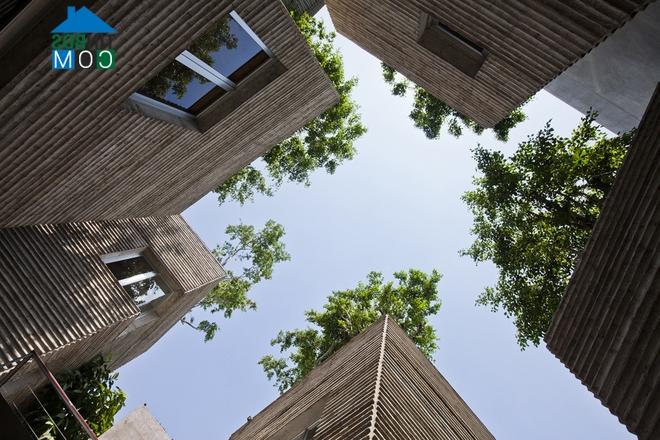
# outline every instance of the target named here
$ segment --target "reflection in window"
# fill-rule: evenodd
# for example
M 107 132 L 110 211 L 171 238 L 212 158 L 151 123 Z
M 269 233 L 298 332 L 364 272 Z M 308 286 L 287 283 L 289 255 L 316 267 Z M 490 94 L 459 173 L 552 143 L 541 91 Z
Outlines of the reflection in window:
M 192 114 L 198 114 L 210 104 L 226 93 L 234 89 L 237 84 L 264 63 L 272 55 L 268 49 L 234 11 L 215 23 L 186 50 L 179 54 L 174 61 L 164 68 L 161 72 L 146 83 L 138 93 Z
M 110 261 L 106 261 L 106 265 L 117 279 L 119 283 L 131 297 L 137 305 L 142 306 L 166 294 L 161 287 L 163 283 L 158 274 L 149 263 L 142 255 L 127 255 L 114 258 Z

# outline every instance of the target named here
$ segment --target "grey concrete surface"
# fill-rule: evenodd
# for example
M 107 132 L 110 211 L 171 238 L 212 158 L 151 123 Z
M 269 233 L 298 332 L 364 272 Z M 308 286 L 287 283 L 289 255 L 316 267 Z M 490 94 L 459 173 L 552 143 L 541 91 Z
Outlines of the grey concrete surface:
M 621 132 L 637 126 L 641 119 L 657 84 L 660 80 L 660 2 L 656 1 L 576 63 L 545 87 L 547 91 L 583 113 L 592 108 L 599 112 L 598 122 L 613 132 Z
M 140 406 L 123 419 L 118 422 L 108 431 L 99 437 L 100 440 L 173 440 L 172 438 L 152 415 L 146 406 Z

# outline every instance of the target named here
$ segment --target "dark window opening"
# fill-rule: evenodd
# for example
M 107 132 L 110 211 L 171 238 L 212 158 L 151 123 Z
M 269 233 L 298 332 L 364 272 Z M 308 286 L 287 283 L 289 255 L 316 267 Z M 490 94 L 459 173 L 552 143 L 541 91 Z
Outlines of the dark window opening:
M 317 429 L 317 427 L 313 427 L 305 430 L 305 431 L 303 434 L 302 440 L 313 440 Z
M 423 19 L 425 22 L 425 26 L 419 39 L 419 44 L 471 77 L 475 77 L 488 55 L 488 51 L 442 23 L 437 19 L 424 14 Z

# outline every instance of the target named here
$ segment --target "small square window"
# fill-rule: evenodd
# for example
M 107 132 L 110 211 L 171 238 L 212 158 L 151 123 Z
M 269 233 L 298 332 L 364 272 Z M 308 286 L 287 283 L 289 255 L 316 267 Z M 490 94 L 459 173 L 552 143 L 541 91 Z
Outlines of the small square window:
M 419 44 L 434 54 L 451 64 L 462 72 L 471 77 L 475 77 L 488 56 L 488 51 L 442 23 L 438 18 L 422 13 L 421 21 L 423 26 L 421 34 L 418 40 Z
M 163 287 L 165 285 L 162 279 L 157 272 L 143 255 L 135 252 L 128 252 L 124 254 L 107 257 L 103 257 L 103 260 L 118 282 L 131 297 L 137 305 L 142 307 L 154 300 L 165 295 Z
M 232 12 L 215 23 L 159 73 L 138 90 L 138 94 L 192 115 L 198 115 L 225 94 L 234 90 L 239 83 L 272 57 L 272 53 L 240 17 L 236 12 Z
M 317 428 L 317 426 L 312 426 L 307 428 L 293 439 L 291 440 L 314 440 L 315 435 Z

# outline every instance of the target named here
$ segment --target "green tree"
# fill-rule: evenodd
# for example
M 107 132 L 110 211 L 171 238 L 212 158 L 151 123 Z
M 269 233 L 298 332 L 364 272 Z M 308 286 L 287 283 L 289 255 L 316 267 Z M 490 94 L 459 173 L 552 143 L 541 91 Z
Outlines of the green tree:
M 434 269 L 430 274 L 414 269 L 394 273 L 395 281 L 385 282 L 381 273 L 373 272 L 368 274 L 366 283 L 361 282 L 353 289 L 332 292 L 322 311 L 309 310 L 305 313 L 307 322 L 315 327 L 280 332 L 270 345 L 279 346 L 280 353 L 286 353 L 288 357 L 278 358 L 268 354 L 259 361 L 269 379 L 275 379 L 275 384 L 282 393 L 300 380 L 314 368 L 352 338 L 377 320 L 381 316 L 387 314 L 401 326 L 427 357 L 431 357 L 437 347 L 435 331 L 428 321 L 429 316 L 436 314 L 439 310 L 441 304 L 437 292 L 437 284 L 442 276 Z
M 351 98 L 351 92 L 357 83 L 356 78 L 345 78 L 343 61 L 340 52 L 334 47 L 335 33 L 327 31 L 322 22 L 305 13 L 290 12 L 293 18 L 318 61 L 339 94 L 339 102 L 334 106 L 296 132 L 293 136 L 276 145 L 262 157 L 263 163 L 263 170 L 250 165 L 225 182 L 215 190 L 220 204 L 228 200 L 235 200 L 242 204 L 253 199 L 257 193 L 269 196 L 286 181 L 290 181 L 309 185 L 311 172 L 318 169 L 324 169 L 331 174 L 346 160 L 351 160 L 356 153 L 354 142 L 366 132 L 359 115 L 357 105 Z
M 382 62 L 383 77 L 386 83 L 390 85 L 392 94 L 396 96 L 405 96 L 409 90 L 413 89 L 414 97 L 413 109 L 409 115 L 416 127 L 421 129 L 428 139 L 439 139 L 442 127 L 446 125 L 449 133 L 456 137 L 460 137 L 466 128 L 479 135 L 483 134 L 484 128 L 475 121 L 453 109 L 449 105 L 438 99 L 421 87 L 413 84 L 391 67 Z M 492 128 L 497 139 L 504 142 L 508 140 L 510 130 L 519 123 L 525 120 L 526 116 L 520 107 L 510 113 Z
M 114 385 L 119 375 L 110 371 L 106 360 L 99 356 L 78 369 L 67 372 L 56 378 L 72 402 L 95 433 L 99 436 L 112 427 L 116 413 L 125 406 L 126 394 Z M 40 439 L 51 440 L 88 440 L 87 436 L 73 416 L 64 405 L 60 397 L 51 386 L 45 386 L 37 395 L 41 404 L 35 402 L 26 414 L 26 419 Z
M 576 259 L 583 249 L 599 214 L 601 206 L 612 184 L 632 138 L 632 133 L 610 138 L 594 124 L 595 113 L 588 113 L 569 138 L 558 136 L 548 123 L 543 129 L 520 144 L 514 155 L 507 159 L 501 152 L 487 150 L 479 146 L 473 152 L 480 175 L 474 178 L 475 189 L 465 193 L 463 198 L 474 215 L 473 234 L 476 238 L 474 243 L 462 253 L 471 257 L 476 262 L 491 261 L 499 268 L 499 278 L 496 286 L 487 288 L 478 298 L 477 304 L 491 306 L 493 311 L 502 308 L 506 316 L 514 318 L 518 342 L 523 349 L 530 343 L 538 345 L 548 327 L 573 271 Z
M 207 83 L 207 79 L 177 61 L 174 61 L 161 70 L 157 75 L 152 78 L 140 89 L 140 93 L 157 98 L 164 99 L 170 89 L 179 99 L 184 96 L 191 81 L 195 79 L 202 83 Z M 210 54 L 215 52 L 224 47 L 231 49 L 236 47 L 237 43 L 236 36 L 231 34 L 228 17 L 224 17 L 212 25 L 207 31 L 194 41 L 188 50 L 194 54 L 203 61 L 212 66 L 215 62 Z
M 285 234 L 284 227 L 270 219 L 261 230 L 257 231 L 254 226 L 242 224 L 228 226 L 225 232 L 229 238 L 222 245 L 218 245 L 212 252 L 220 264 L 225 268 L 226 276 L 199 304 L 202 309 L 213 314 L 222 312 L 224 318 L 229 319 L 235 311 L 255 310 L 258 305 L 248 296 L 250 289 L 264 279 L 271 279 L 274 265 L 281 262 L 290 260 L 290 256 L 286 251 L 282 238 Z M 204 341 L 212 340 L 219 328 L 218 323 L 207 320 L 203 320 L 196 324 L 193 316 L 189 314 L 180 321 L 185 324 L 204 333 Z M 228 269 L 227 265 L 240 265 L 239 273 Z

